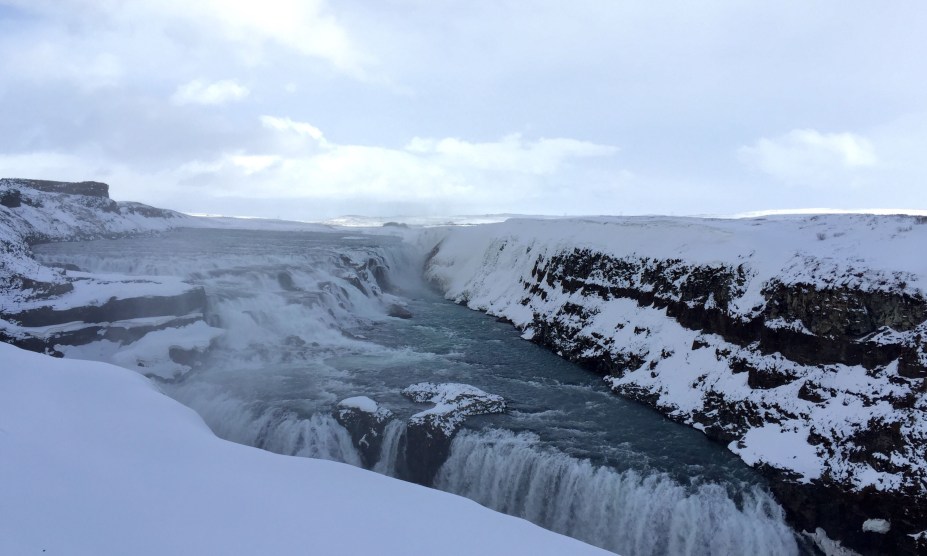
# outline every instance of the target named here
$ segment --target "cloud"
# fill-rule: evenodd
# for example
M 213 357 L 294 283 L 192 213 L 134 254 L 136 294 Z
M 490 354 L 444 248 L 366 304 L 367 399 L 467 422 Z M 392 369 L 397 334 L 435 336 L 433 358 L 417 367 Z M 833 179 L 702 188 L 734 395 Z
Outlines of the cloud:
M 860 185 L 862 172 L 877 165 L 878 158 L 871 142 L 865 137 L 852 133 L 822 133 L 812 129 L 796 129 L 784 135 L 773 138 L 761 138 L 754 145 L 741 147 L 738 151 L 742 161 L 788 184 L 805 186 Z
M 289 118 L 285 118 L 263 115 L 260 119 L 262 125 L 266 128 L 285 133 L 291 133 L 296 135 L 310 138 L 323 146 L 327 146 L 327 142 L 321 130 L 309 123 L 295 121 Z
M 241 150 L 224 154 L 215 160 L 185 165 L 193 174 L 188 179 L 199 184 L 221 184 L 220 196 L 261 196 L 285 199 L 346 200 L 416 203 L 439 201 L 450 205 L 471 203 L 513 208 L 513 204 L 550 195 L 562 195 L 579 173 L 567 178 L 564 171 L 570 161 L 579 158 L 609 158 L 617 152 L 617 147 L 564 138 L 529 140 L 514 133 L 494 142 L 475 143 L 456 138 L 429 139 L 415 138 L 402 148 L 332 143 L 314 125 L 289 118 L 264 115 L 259 120 L 262 127 L 280 136 L 277 150 L 260 152 Z
M 466 167 L 483 170 L 528 173 L 538 175 L 548 175 L 556 172 L 565 161 L 574 158 L 601 157 L 611 156 L 618 152 L 617 147 L 570 139 L 561 138 L 549 139 L 544 138 L 531 142 L 524 139 L 521 134 L 515 133 L 495 142 L 474 143 L 455 138 L 435 139 L 414 138 L 406 145 L 405 150 L 436 161 L 443 165 L 457 167 Z
M 373 56 L 363 50 L 332 12 L 326 0 L 202 0 L 194 2 L 183 0 L 134 0 L 130 2 L 115 0 L 2 0 L 7 4 L 26 13 L 41 15 L 47 22 L 64 24 L 57 30 L 59 35 L 72 34 L 76 29 L 81 37 L 104 37 L 119 35 L 118 42 L 131 50 L 144 50 L 147 41 L 165 36 L 185 42 L 187 54 L 195 56 L 205 50 L 215 51 L 216 42 L 236 47 L 218 49 L 227 57 L 231 52 L 250 64 L 266 63 L 265 47 L 280 47 L 301 56 L 322 60 L 338 72 L 357 78 L 365 78 L 374 61 Z
M 233 40 L 249 42 L 256 39 L 276 43 L 305 55 L 324 59 L 338 69 L 356 77 L 363 76 L 367 65 L 371 62 L 371 57 L 361 52 L 349 35 L 347 31 L 330 12 L 324 0 L 264 0 L 257 2 L 250 0 L 209 0 L 205 2 L 173 2 L 181 7 L 173 15 L 217 21 L 223 27 L 227 37 Z
M 194 80 L 183 85 L 179 86 L 171 97 L 173 103 L 179 105 L 191 104 L 218 105 L 242 100 L 250 94 L 249 89 L 231 80 L 224 80 L 208 83 L 201 80 Z

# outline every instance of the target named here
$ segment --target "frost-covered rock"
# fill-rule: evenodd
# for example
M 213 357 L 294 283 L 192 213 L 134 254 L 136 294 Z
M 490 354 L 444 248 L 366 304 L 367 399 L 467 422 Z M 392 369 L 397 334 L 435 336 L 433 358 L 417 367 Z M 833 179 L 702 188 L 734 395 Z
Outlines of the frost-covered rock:
M 422 484 L 430 485 L 441 464 L 447 459 L 451 441 L 468 416 L 503 413 L 506 409 L 504 398 L 498 395 L 488 393 L 471 385 L 455 383 L 443 383 L 439 384 L 424 382 L 412 385 L 402 390 L 402 394 L 416 403 L 431 403 L 436 404 L 431 408 L 415 414 L 409 419 L 406 435 L 406 461 L 409 480 Z
M 484 414 L 503 413 L 505 409 L 505 402 L 502 396 L 488 393 L 471 385 L 455 383 L 444 383 L 438 384 L 426 382 L 412 385 L 403 390 L 402 394 L 416 403 L 434 403 L 434 407 L 415 414 L 409 419 L 412 424 L 426 423 L 433 428 L 439 429 L 447 436 L 452 436 L 459 428 L 468 416 Z
M 705 432 L 775 479 L 774 488 L 796 525 L 813 532 L 817 526 L 854 548 L 913 552 L 910 537 L 927 518 L 927 259 L 917 256 L 927 245 L 927 219 L 907 216 L 837 215 L 736 220 L 649 217 L 552 220 L 512 220 L 501 224 L 425 232 L 420 239 L 425 250 L 434 246 L 425 274 L 454 300 L 513 322 L 528 338 L 605 375 L 613 391 L 651 405 L 670 417 Z M 862 530 L 862 523 L 872 519 L 890 520 L 893 529 L 884 535 Z
M 333 412 L 334 418 L 348 431 L 365 467 L 371 469 L 376 464 L 381 451 L 385 429 L 390 420 L 394 418 L 393 413 L 370 398 L 365 396 L 358 396 L 345 399 L 340 402 Z

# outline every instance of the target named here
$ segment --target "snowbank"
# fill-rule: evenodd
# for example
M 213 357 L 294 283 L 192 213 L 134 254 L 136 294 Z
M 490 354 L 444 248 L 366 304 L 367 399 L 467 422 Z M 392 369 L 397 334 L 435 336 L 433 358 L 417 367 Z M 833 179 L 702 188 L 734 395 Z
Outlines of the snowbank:
M 54 359 L 0 343 L 0 451 L 3 455 L 3 471 L 0 475 L 0 554 L 107 554 L 434 554 L 605 554 L 600 550 L 482 507 L 466 499 L 392 479 L 343 464 L 277 455 L 217 439 L 194 412 L 164 396 L 143 376 L 107 364 Z

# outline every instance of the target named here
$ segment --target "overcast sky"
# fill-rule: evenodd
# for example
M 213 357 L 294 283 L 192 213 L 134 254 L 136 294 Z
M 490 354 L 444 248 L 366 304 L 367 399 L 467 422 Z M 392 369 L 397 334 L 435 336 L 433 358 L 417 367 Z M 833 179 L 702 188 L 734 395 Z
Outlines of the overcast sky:
M 802 207 L 927 209 L 927 4 L 921 0 L 716 1 L 496 0 L 0 0 L 0 176 L 108 182 L 114 199 L 139 201 L 189 212 L 313 219 L 342 215 L 555 214 L 721 214 Z

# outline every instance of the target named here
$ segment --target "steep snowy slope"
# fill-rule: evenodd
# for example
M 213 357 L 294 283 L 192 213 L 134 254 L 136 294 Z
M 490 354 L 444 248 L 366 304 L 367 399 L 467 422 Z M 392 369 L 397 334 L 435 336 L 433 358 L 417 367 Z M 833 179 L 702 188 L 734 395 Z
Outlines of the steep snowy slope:
M 600 372 L 615 392 L 644 401 L 672 418 L 704 431 L 776 480 L 776 491 L 798 525 L 812 532 L 818 526 L 862 551 L 915 551 L 915 535 L 927 528 L 927 433 L 925 382 L 927 375 L 927 260 L 921 255 L 927 247 L 927 218 L 904 216 L 832 215 L 728 220 L 643 217 L 546 221 L 514 220 L 500 224 L 429 231 L 419 240 L 434 250 L 425 273 L 454 300 L 512 321 L 528 338 Z

